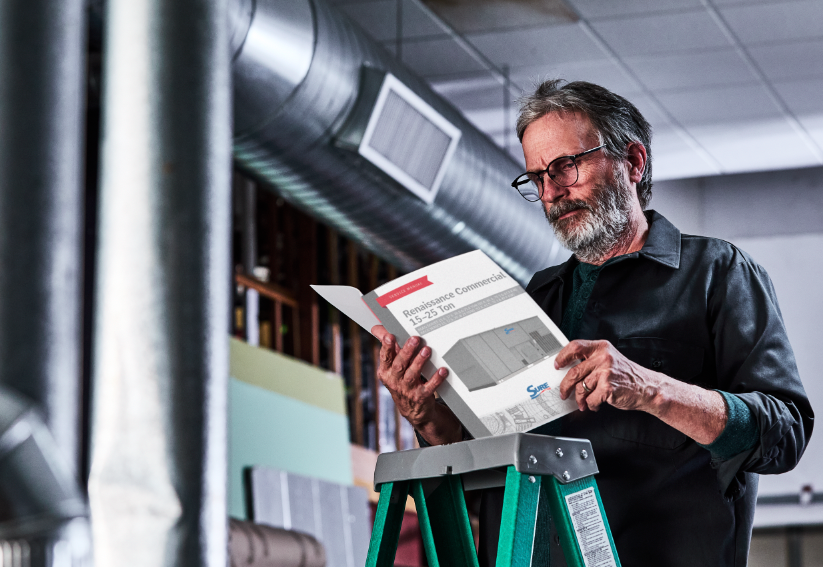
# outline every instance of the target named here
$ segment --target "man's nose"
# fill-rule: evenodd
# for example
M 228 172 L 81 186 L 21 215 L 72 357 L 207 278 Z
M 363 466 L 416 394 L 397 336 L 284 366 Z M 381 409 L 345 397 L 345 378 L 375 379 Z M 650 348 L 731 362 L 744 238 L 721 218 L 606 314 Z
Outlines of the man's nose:
M 549 204 L 568 195 L 568 187 L 562 187 L 556 184 L 549 176 L 547 172 L 544 172 L 542 178 L 543 192 L 541 200 Z

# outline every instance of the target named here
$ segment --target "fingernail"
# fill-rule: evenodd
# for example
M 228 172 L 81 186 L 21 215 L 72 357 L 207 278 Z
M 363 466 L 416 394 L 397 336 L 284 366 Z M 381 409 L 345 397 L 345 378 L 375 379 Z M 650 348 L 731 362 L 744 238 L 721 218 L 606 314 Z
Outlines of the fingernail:
M 430 355 L 431 351 L 432 350 L 428 347 L 424 347 L 421 351 L 420 354 L 425 357 L 427 357 Z
M 440 368 L 438 372 L 440 376 L 444 376 L 444 377 L 448 375 L 448 370 L 445 368 Z
M 409 340 L 409 341 L 412 346 L 416 346 L 419 342 L 419 338 L 417 337 L 411 337 Z
M 555 360 L 554 365 L 555 369 L 558 370 L 560 369 L 560 367 L 557 361 L 558 360 Z
M 391 336 L 388 336 L 384 337 L 384 343 L 387 345 L 391 345 L 392 343 L 392 338 Z

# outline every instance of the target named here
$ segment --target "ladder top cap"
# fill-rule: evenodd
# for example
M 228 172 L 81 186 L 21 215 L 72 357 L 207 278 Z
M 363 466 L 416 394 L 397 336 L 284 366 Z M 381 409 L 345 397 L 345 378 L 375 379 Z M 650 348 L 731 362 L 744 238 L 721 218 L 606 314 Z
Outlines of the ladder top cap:
M 538 476 L 553 476 L 562 483 L 568 483 L 597 473 L 598 471 L 590 440 L 523 433 L 495 436 L 450 444 L 382 454 L 378 457 L 374 478 L 375 490 L 385 483 L 439 477 L 446 475 L 471 475 L 470 473 L 494 472 L 513 465 L 518 472 Z

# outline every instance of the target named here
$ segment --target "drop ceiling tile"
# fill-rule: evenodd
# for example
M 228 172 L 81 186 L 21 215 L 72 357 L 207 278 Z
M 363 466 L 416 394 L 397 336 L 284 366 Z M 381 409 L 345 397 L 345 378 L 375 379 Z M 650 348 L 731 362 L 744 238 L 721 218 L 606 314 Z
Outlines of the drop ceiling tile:
M 395 0 L 379 0 L 353 2 L 342 5 L 338 8 L 354 21 L 372 37 L 378 41 L 395 40 L 397 35 L 397 4 Z M 426 13 L 420 9 L 418 5 L 409 0 L 405 0 L 403 4 L 403 20 L 402 25 L 404 38 L 417 38 L 422 37 L 445 36 L 446 32 Z
M 340 5 L 339 9 L 362 28 L 366 33 L 376 40 L 380 41 L 395 38 L 396 32 L 395 3 L 389 0 L 383 0 L 374 2 L 360 2 Z
M 823 40 L 812 40 L 792 43 L 756 46 L 749 48 L 749 52 L 768 78 L 773 81 L 814 77 L 823 77 Z
M 676 11 L 692 8 L 701 8 L 701 0 L 630 0 L 614 1 L 592 0 L 567 0 L 585 19 L 592 19 L 617 17 L 635 14 L 647 14 L 655 12 Z
M 802 126 L 814 141 L 818 147 L 823 148 L 823 113 L 815 113 L 813 114 L 807 114 L 798 116 L 798 120 Z
M 747 120 L 758 120 L 781 117 L 781 112 L 769 95 L 765 87 L 760 85 L 737 85 L 739 86 L 715 87 L 691 91 L 657 93 L 656 97 L 679 123 L 684 125 L 721 124 Z
M 511 74 L 511 79 L 527 92 L 533 91 L 537 83 L 542 80 L 559 78 L 569 81 L 575 81 L 579 80 L 591 82 L 602 86 L 622 96 L 626 96 L 641 91 L 640 85 L 624 71 L 622 67 L 611 60 L 604 57 L 598 60 L 573 62 L 554 64 L 550 63 L 545 65 L 512 69 Z
M 799 115 L 818 114 L 823 115 L 823 82 L 823 77 L 817 78 L 794 81 L 778 82 L 773 83 L 775 88 L 792 113 Z
M 721 9 L 721 13 L 738 38 L 745 44 L 788 41 L 802 39 L 823 37 L 823 29 L 821 25 L 823 18 L 823 3 L 818 0 L 805 0 L 775 4 L 765 4 L 750 6 L 732 6 Z
M 505 29 L 510 30 L 522 27 L 549 26 L 577 21 L 577 15 L 561 0 L 483 0 L 479 2 L 446 0 L 425 0 L 428 6 L 441 18 L 461 34 L 479 33 Z
M 507 91 L 501 84 L 497 83 L 496 85 L 490 85 L 486 87 L 457 92 L 453 91 L 445 96 L 449 101 L 463 111 L 480 110 L 497 107 L 504 107 L 504 101 L 508 101 L 509 108 L 515 108 L 517 95 L 511 91 Z
M 575 61 L 594 60 L 602 59 L 605 55 L 602 51 L 586 34 L 578 24 L 568 24 L 555 26 L 530 28 L 504 32 L 495 32 L 479 34 L 472 34 L 465 36 L 475 47 L 497 66 L 507 65 L 511 67 L 536 66 L 550 64 L 557 64 Z
M 619 56 L 627 57 L 680 51 L 729 47 L 730 43 L 720 28 L 705 10 L 606 20 L 594 21 L 590 24 Z
M 819 165 L 819 162 L 797 131 L 784 119 L 765 119 L 764 120 L 722 124 L 706 125 L 689 128 L 690 132 L 710 154 L 722 164 L 725 173 L 735 173 L 804 167 Z
M 508 127 L 513 130 L 514 126 L 513 119 L 505 117 L 502 106 L 498 107 L 467 111 L 463 112 L 464 116 L 476 127 L 480 130 L 490 135 L 494 135 L 501 132 Z
M 624 59 L 625 63 L 632 69 L 645 86 L 654 91 L 682 89 L 691 89 L 707 86 L 741 83 L 750 83 L 757 82 L 757 78 L 741 55 L 732 47 L 717 50 L 655 56 L 633 57 Z
M 636 107 L 647 121 L 651 124 L 656 137 L 656 132 L 666 129 L 671 128 L 671 120 L 665 113 L 664 109 L 661 109 L 658 103 L 657 103 L 648 96 L 643 94 L 637 94 L 627 97 Z
M 684 136 L 674 130 L 665 130 L 655 133 L 652 143 L 652 165 L 653 181 L 659 181 L 670 179 L 687 178 L 714 175 L 719 173 L 715 165 L 691 144 L 687 140 Z
M 438 39 L 414 40 L 403 43 L 402 62 L 415 72 L 424 77 L 431 77 L 464 73 L 482 72 L 486 69 L 457 43 L 449 38 L 436 38 Z M 391 49 L 394 42 L 384 44 Z

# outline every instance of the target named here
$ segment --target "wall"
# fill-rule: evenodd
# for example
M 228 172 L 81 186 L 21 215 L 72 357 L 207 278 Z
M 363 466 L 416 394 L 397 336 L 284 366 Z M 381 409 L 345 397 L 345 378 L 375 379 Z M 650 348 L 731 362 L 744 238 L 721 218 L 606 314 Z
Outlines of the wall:
M 248 466 L 263 465 L 347 485 L 352 485 L 352 466 L 349 439 L 349 427 L 345 409 L 345 396 L 342 378 L 336 375 L 292 358 L 266 349 L 254 347 L 235 339 L 230 339 L 229 434 L 229 516 L 241 519 L 247 519 L 244 497 L 243 470 Z
M 718 237 L 732 242 L 747 252 L 768 271 L 773 281 L 803 382 L 815 408 L 823 408 L 823 379 L 817 357 L 823 335 L 820 330 L 820 322 L 823 318 L 823 294 L 820 284 L 823 279 L 821 252 L 823 248 L 823 168 L 802 169 L 660 182 L 655 184 L 651 206 L 671 220 L 684 232 Z M 810 484 L 816 493 L 823 491 L 823 435 L 819 431 L 813 438 L 803 459 L 795 470 L 783 475 L 761 477 L 760 496 L 797 494 L 802 486 Z M 804 507 L 794 505 L 759 507 L 755 525 L 774 525 L 823 523 L 823 503 Z

